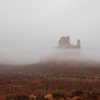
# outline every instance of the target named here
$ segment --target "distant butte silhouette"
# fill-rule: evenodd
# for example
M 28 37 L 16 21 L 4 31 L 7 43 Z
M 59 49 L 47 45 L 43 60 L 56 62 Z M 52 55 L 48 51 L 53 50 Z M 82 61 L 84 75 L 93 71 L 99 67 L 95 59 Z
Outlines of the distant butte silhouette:
M 72 45 L 70 42 L 70 37 L 68 35 L 67 37 L 63 36 L 64 37 L 61 37 L 58 43 L 60 45 L 57 47 L 64 49 L 80 49 L 81 47 L 80 43 L 81 45 L 81 41 L 79 40 L 77 40 L 77 44 L 76 45 Z

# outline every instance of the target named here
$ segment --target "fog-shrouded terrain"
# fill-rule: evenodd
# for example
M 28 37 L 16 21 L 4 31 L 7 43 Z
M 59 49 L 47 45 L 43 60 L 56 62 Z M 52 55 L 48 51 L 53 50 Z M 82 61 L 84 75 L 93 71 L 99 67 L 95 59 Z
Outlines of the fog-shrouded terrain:
M 0 3 L 0 63 L 3 64 L 30 64 L 39 62 L 47 60 L 85 60 L 85 61 L 89 60 L 93 61 L 100 62 L 100 38 L 99 40 L 100 34 L 100 27 L 99 29 L 100 23 L 100 15 L 99 11 L 100 7 L 100 1 L 98 0 L 83 0 L 85 1 L 79 0 L 28 0 L 1 0 Z M 81 39 L 81 46 L 82 46 L 81 50 L 61 50 L 54 48 L 58 46 L 58 41 L 61 36 L 70 36 L 71 38 L 71 42 L 72 44 L 76 44 L 77 39 Z
M 23 100 L 26 98 L 25 100 L 100 100 L 100 0 L 0 0 L 0 100 Z M 47 97 L 49 93 L 50 98 Z
M 11 65 L 20 64 L 29 64 L 47 61 L 71 61 L 71 60 L 74 61 L 72 60 L 79 61 L 91 61 L 100 62 L 100 57 L 99 50 L 95 51 L 97 50 L 83 50 L 85 49 L 75 50 L 76 49 L 72 50 L 62 49 L 54 48 L 50 49 L 52 48 L 45 49 L 41 48 L 43 49 L 39 48 L 41 49 L 34 49 L 27 51 L 18 51 L 14 52 L 16 51 L 2 52 L 0 55 L 0 63 L 3 64 Z

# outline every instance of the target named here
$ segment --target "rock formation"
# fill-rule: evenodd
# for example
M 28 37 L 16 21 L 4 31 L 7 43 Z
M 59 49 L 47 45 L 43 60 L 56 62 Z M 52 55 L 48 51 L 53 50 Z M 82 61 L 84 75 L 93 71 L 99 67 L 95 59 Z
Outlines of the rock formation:
M 70 42 L 70 37 L 68 36 L 66 37 L 64 36 L 60 38 L 59 43 L 59 48 L 64 48 L 68 49 L 66 48 L 73 49 L 80 49 L 81 47 L 80 42 L 81 44 L 80 40 L 77 40 L 77 44 L 76 45 L 72 45 Z

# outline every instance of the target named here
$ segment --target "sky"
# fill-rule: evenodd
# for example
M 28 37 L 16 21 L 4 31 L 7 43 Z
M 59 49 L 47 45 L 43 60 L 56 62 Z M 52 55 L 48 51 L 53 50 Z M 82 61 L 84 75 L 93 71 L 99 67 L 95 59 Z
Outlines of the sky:
M 52 48 L 58 45 L 58 40 L 61 36 L 65 36 L 69 35 L 71 38 L 71 43 L 76 44 L 77 39 L 81 39 L 81 44 L 83 49 L 90 49 L 88 50 L 100 49 L 100 45 L 99 47 L 100 41 L 100 0 L 0 0 L 0 55 L 1 53 L 0 58 L 8 60 L 10 57 L 12 58 L 17 56 L 21 54 L 25 56 L 15 59 L 19 60 L 27 57 L 23 54 L 33 53 L 34 51 L 34 55 L 30 54 L 31 55 L 30 60 L 35 55 L 36 58 L 38 53 L 39 57 L 41 55 L 44 48 Z M 46 51 L 47 54 L 50 51 Z

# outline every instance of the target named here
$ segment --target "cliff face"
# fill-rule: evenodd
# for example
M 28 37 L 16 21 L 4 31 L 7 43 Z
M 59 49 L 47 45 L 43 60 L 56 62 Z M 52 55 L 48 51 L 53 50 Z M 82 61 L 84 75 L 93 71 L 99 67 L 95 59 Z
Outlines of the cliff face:
M 65 37 L 63 37 L 65 36 L 61 37 L 58 44 L 59 44 L 59 48 L 67 48 L 76 49 L 80 49 L 81 48 L 80 41 L 81 40 L 77 40 L 77 44 L 76 45 L 72 45 L 70 42 L 70 37 L 69 36 Z

